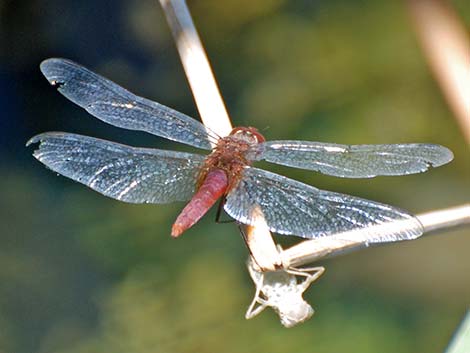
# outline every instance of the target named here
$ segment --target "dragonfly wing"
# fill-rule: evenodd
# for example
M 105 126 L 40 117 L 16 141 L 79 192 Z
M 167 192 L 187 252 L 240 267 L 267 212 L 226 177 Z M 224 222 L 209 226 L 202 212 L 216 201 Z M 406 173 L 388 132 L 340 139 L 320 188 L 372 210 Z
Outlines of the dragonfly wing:
M 195 189 L 197 174 L 203 163 L 204 159 L 202 155 L 153 149 L 136 148 L 108 141 L 80 135 L 58 132 L 50 132 L 34 136 L 27 144 L 40 142 L 39 148 L 34 152 L 34 156 L 49 168 L 56 172 L 88 186 L 93 189 L 105 195 L 115 199 L 131 203 L 168 203 L 174 201 L 182 201 L 190 199 Z
M 405 211 L 383 204 L 347 195 L 321 190 L 286 177 L 256 168 L 246 167 L 243 176 L 239 182 L 227 195 L 224 209 L 233 218 L 245 224 L 255 225 L 258 208 L 262 213 L 271 232 L 295 235 L 308 239 L 326 236 L 357 229 L 363 229 L 368 242 L 388 242 L 415 238 L 421 235 L 423 231 L 422 225 L 417 219 Z M 377 227 L 373 226 L 381 226 L 381 232 L 377 232 Z M 397 229 L 396 224 L 401 224 Z
M 211 132 L 195 119 L 153 101 L 137 96 L 109 80 L 69 60 L 53 58 L 42 62 L 40 66 L 42 72 L 51 84 L 57 87 L 60 93 L 102 121 L 121 128 L 143 131 L 175 141 L 187 144 L 201 149 L 211 149 L 210 141 L 217 141 L 216 133 Z
M 322 173 L 339 177 L 356 178 L 367 178 L 382 175 L 403 175 L 423 172 L 431 167 L 437 167 L 450 162 L 453 158 L 452 151 L 442 146 L 434 144 L 398 144 L 366 145 L 344 145 L 328 143 L 301 141 L 269 141 L 259 145 L 253 155 L 255 160 L 264 160 L 278 164 L 304 169 L 318 171 Z

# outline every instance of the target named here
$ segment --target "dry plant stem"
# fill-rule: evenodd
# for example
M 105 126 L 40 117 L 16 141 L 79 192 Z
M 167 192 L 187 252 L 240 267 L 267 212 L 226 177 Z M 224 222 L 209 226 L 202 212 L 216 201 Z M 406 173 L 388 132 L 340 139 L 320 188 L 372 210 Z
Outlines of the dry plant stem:
M 160 2 L 171 30 L 193 95 L 202 120 L 205 125 L 220 136 L 225 136 L 229 134 L 232 128 L 230 120 L 202 44 L 200 40 L 189 11 L 185 1 L 181 0 L 160 0 Z
M 247 232 L 244 232 L 245 240 L 254 261 L 253 265 L 256 265 L 256 270 L 263 271 L 274 271 L 277 269 L 282 268 L 282 261 L 278 247 L 275 244 L 259 207 L 255 209 L 257 222 L 256 226 L 244 226 Z
M 202 44 L 197 32 L 185 0 L 160 0 L 160 2 L 171 30 L 188 80 L 203 124 L 220 136 L 225 136 L 229 134 L 232 128 L 230 120 Z M 247 244 L 252 255 L 256 262 L 268 270 L 274 270 L 274 261 L 270 256 L 279 256 L 271 234 L 265 225 L 264 218 L 260 214 L 260 227 L 251 227 L 248 231 Z
M 287 268 L 295 266 L 299 266 L 316 261 L 322 258 L 339 255 L 346 252 L 362 248 L 367 247 L 361 239 L 363 230 L 359 229 L 354 231 L 346 232 L 326 237 L 314 239 L 302 242 L 289 248 L 281 252 L 283 267 Z M 424 226 L 424 234 L 446 230 L 457 226 L 470 225 L 470 203 L 450 208 L 420 214 L 416 216 Z
M 464 26 L 451 6 L 451 2 L 440 0 L 408 0 L 408 9 L 418 37 L 426 58 L 438 82 L 449 105 L 455 116 L 468 143 L 470 143 L 470 37 Z
M 467 312 L 464 318 L 454 334 L 454 336 L 445 352 L 446 353 L 466 353 L 470 352 L 470 311 L 467 310 Z
M 417 216 L 420 221 L 424 227 L 425 233 L 431 233 L 467 224 L 470 225 L 470 203 L 463 205 L 436 211 L 427 212 Z

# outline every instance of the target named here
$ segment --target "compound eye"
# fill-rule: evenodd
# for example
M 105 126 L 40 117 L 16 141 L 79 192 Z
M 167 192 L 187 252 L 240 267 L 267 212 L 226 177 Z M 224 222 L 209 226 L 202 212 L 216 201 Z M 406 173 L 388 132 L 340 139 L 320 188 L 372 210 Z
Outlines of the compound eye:
M 253 135 L 253 136 L 257 142 L 257 143 L 261 143 L 266 141 L 265 140 L 264 136 L 259 133 L 260 132 L 256 132 L 251 134 Z
M 230 133 L 230 135 L 237 135 L 241 133 L 242 132 L 244 131 L 240 128 L 234 128 Z

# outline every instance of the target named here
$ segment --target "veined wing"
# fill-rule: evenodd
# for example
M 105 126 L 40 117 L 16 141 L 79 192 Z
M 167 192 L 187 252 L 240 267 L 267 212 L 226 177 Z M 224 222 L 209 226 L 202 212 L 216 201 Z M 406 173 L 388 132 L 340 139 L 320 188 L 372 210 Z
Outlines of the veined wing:
M 230 192 L 227 196 L 224 208 L 229 215 L 243 224 L 256 225 L 256 215 L 261 211 L 270 230 L 282 234 L 291 234 L 310 239 L 356 229 L 364 229 L 364 233 L 371 232 L 362 236 L 370 242 L 388 242 L 415 238 L 421 235 L 423 231 L 422 225 L 417 219 L 405 211 L 383 204 L 347 195 L 321 190 L 286 177 L 256 168 L 246 167 L 240 181 Z M 376 231 L 381 227 L 381 233 Z
M 257 150 L 252 152 L 253 160 L 264 160 L 278 164 L 304 169 L 318 171 L 322 173 L 339 177 L 356 178 L 367 178 L 382 175 L 403 175 L 423 172 L 431 167 L 437 167 L 450 162 L 453 158 L 452 151 L 442 146 L 434 144 L 392 144 L 370 145 L 344 145 L 329 143 L 302 141 L 269 141 L 255 146 Z
M 121 128 L 143 131 L 175 141 L 183 143 L 199 148 L 211 150 L 210 141 L 214 142 L 218 139 L 217 135 L 206 128 L 200 123 L 192 118 L 158 103 L 135 95 L 109 80 L 69 60 L 53 58 L 42 62 L 40 66 L 41 71 L 51 84 L 57 87 L 60 93 L 102 121 Z
M 59 132 L 51 132 L 38 135 L 29 140 L 27 144 L 40 142 L 39 148 L 34 152 L 34 157 L 54 171 L 81 183 L 109 197 L 131 203 L 168 203 L 174 201 L 182 201 L 190 199 L 195 189 L 197 175 L 204 159 L 202 155 L 153 149 L 136 148 L 108 141 L 75 134 Z

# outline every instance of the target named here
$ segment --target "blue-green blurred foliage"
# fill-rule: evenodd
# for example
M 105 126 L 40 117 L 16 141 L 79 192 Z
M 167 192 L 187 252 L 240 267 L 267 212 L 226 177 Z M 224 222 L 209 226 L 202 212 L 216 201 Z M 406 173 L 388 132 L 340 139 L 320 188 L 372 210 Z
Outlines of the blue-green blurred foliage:
M 267 311 L 249 322 L 242 317 L 255 291 L 244 267 L 247 251 L 234 224 L 214 224 L 214 210 L 178 240 L 169 238 L 171 224 L 184 204 L 160 205 L 130 205 L 108 199 L 82 186 L 55 175 L 34 160 L 23 144 L 32 135 L 49 129 L 82 133 L 135 145 L 173 149 L 188 149 L 152 136 L 111 128 L 92 118 L 52 90 L 39 74 L 38 63 L 49 56 L 69 57 L 122 84 L 131 90 L 198 118 L 177 54 L 157 1 L 32 1 L 0 3 L 0 102 L 3 108 L 0 124 L 0 178 L 2 182 L 0 208 L 0 352 L 90 353 L 95 352 L 372 352 L 442 352 L 470 298 L 469 231 L 464 229 L 412 242 L 371 249 L 322 262 L 328 270 L 306 295 L 317 311 L 310 321 L 294 329 L 282 329 L 274 313 Z M 366 180 L 346 180 L 265 164 L 269 169 L 323 188 L 370 198 L 417 212 L 468 202 L 470 194 L 470 168 L 468 148 L 424 60 L 402 2 L 384 0 L 374 1 L 196 0 L 189 3 L 235 125 L 258 126 L 268 139 L 298 139 L 348 143 L 432 142 L 446 145 L 456 153 L 452 164 L 422 175 Z M 470 25 L 470 1 L 452 1 L 466 25 Z

